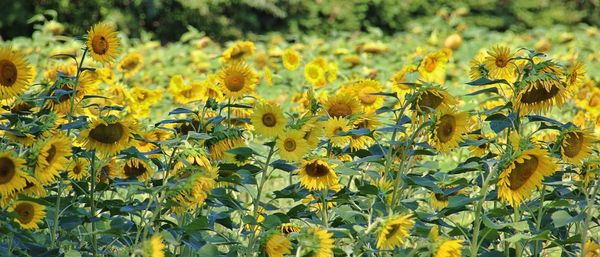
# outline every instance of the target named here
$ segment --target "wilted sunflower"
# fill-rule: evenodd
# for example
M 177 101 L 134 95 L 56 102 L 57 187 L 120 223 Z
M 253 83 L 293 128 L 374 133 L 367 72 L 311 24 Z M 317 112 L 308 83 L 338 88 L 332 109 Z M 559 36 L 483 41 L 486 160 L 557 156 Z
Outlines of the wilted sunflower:
M 132 137 L 133 127 L 133 122 L 125 119 L 109 121 L 101 119 L 97 119 L 90 124 L 88 128 L 80 133 L 80 140 L 86 148 L 95 150 L 101 154 L 108 155 L 113 155 L 130 146 L 130 138 Z
M 53 183 L 59 175 L 60 172 L 66 170 L 70 159 L 66 158 L 71 155 L 71 142 L 67 137 L 61 136 L 56 136 L 48 139 L 41 143 L 38 155 L 36 159 L 35 176 L 39 182 L 45 185 Z
M 578 165 L 587 157 L 592 153 L 592 143 L 596 140 L 591 131 L 585 130 L 574 128 L 576 129 L 569 129 L 563 132 L 561 137 L 560 148 L 560 152 L 563 160 L 569 163 L 574 165 Z
M 31 82 L 33 69 L 26 61 L 24 56 L 19 52 L 13 52 L 11 48 L 5 47 L 0 47 L 0 100 L 4 99 L 8 99 L 21 94 L 25 91 Z
M 21 228 L 26 229 L 38 229 L 38 223 L 42 222 L 46 214 L 45 211 L 45 206 L 39 204 L 34 202 L 28 201 L 16 201 L 13 205 L 9 210 L 10 212 L 14 212 L 16 215 L 15 221 L 20 224 Z
M 312 253 L 311 257 L 333 257 L 333 249 L 335 241 L 332 237 L 333 234 L 324 229 L 319 228 L 315 227 L 308 231 L 309 235 L 313 238 L 311 238 L 311 242 L 315 242 L 307 246 L 308 248 L 307 250 Z
M 566 101 L 568 93 L 562 84 L 557 75 L 548 72 L 542 73 L 536 75 L 532 75 L 524 79 L 522 82 L 524 86 L 519 92 L 514 103 L 515 108 L 520 110 L 520 114 L 523 115 L 533 112 L 537 113 L 546 112 L 554 105 L 561 105 Z
M 124 73 L 125 78 L 129 78 L 136 74 L 139 70 L 140 71 L 143 65 L 144 59 L 143 61 L 143 57 L 140 53 L 134 52 L 127 54 L 117 65 L 117 70 Z
M 548 153 L 538 148 L 532 148 L 524 151 L 509 164 L 499 176 L 498 187 L 498 197 L 503 201 L 508 203 L 512 206 L 518 206 L 524 199 L 528 198 L 533 190 L 541 186 L 544 178 L 553 174 L 557 170 L 558 166 L 553 158 L 548 155 Z
M 26 181 L 22 172 L 22 168 L 25 163 L 23 159 L 11 156 L 13 155 L 9 151 L 4 152 L 0 153 L 0 194 L 3 198 L 13 194 L 15 191 L 20 190 L 26 186 Z
M 221 89 L 223 93 L 226 98 L 238 98 L 250 93 L 254 92 L 254 88 L 258 81 L 258 77 L 255 72 L 246 64 L 242 62 L 233 62 L 222 67 L 219 73 L 219 84 L 221 85 Z
M 160 233 L 156 232 L 151 238 L 150 240 L 146 240 L 143 245 L 144 256 L 151 257 L 163 257 L 165 256 L 164 252 L 166 247 L 163 241 L 162 237 Z
M 462 252 L 462 245 L 463 240 L 444 240 L 439 247 L 438 247 L 434 257 L 460 257 Z
M 452 96 L 444 89 L 440 88 L 432 87 L 421 91 L 417 92 L 416 100 L 414 102 L 411 106 L 411 110 L 414 110 L 427 113 L 431 112 L 431 109 L 435 110 L 439 110 L 443 107 L 450 107 L 456 104 L 457 100 Z
M 249 41 L 242 41 L 238 42 L 234 43 L 235 44 L 224 51 L 222 57 L 224 62 L 238 61 L 243 60 L 255 53 L 255 48 L 256 48 L 253 42 Z
M 494 46 L 491 50 L 487 52 L 488 56 L 484 59 L 484 64 L 488 71 L 488 77 L 495 79 L 504 79 L 508 81 L 512 81 L 516 74 L 516 66 L 513 59 L 515 57 L 515 53 L 511 53 L 511 49 L 505 46 Z
M 450 109 L 446 109 L 441 111 L 438 116 L 433 133 L 432 138 L 433 144 L 436 149 L 441 152 L 447 152 L 452 149 L 458 147 L 460 142 L 463 140 L 463 135 L 467 130 L 467 113 L 463 112 L 456 112 Z
M 446 64 L 448 61 L 448 56 L 442 51 L 439 51 L 426 55 L 421 62 L 419 66 L 418 71 L 420 76 L 420 80 L 428 82 L 433 82 L 439 84 L 443 84 L 445 81 Z
M 412 218 L 411 214 L 401 216 L 403 215 L 395 215 L 390 217 L 385 220 L 379 230 L 379 234 L 377 238 L 377 248 L 383 250 L 391 250 L 399 246 L 403 245 L 406 240 L 410 235 L 409 230 L 414 226 L 415 222 Z
M 285 68 L 292 71 L 297 69 L 300 66 L 302 58 L 300 54 L 296 51 L 290 48 L 289 48 L 284 51 L 284 52 L 282 56 L 283 64 Z
M 300 178 L 301 185 L 306 188 L 310 190 L 319 190 L 329 188 L 337 184 L 338 184 L 338 178 L 332 166 L 331 166 L 326 162 L 322 160 L 318 159 L 310 159 L 312 160 L 303 161 L 298 174 Z
M 148 162 L 143 160 L 135 159 L 129 159 L 123 164 L 122 169 L 121 177 L 125 179 L 130 178 L 135 178 L 140 181 L 145 181 L 151 178 L 154 173 L 154 167 Z
M 87 160 L 83 158 L 78 158 L 74 160 L 73 160 L 69 166 L 67 170 L 68 170 L 68 175 L 69 179 L 77 181 L 81 180 L 89 176 L 90 175 L 89 170 L 90 166 L 90 162 Z
M 291 253 L 291 244 L 290 240 L 283 235 L 278 232 L 273 232 L 267 235 L 263 244 L 264 246 L 264 251 L 268 257 L 282 257 L 287 254 Z
M 277 138 L 276 146 L 279 150 L 278 152 L 282 160 L 284 160 L 293 162 L 301 160 L 303 156 L 307 154 L 310 150 L 309 146 L 304 138 L 305 132 L 298 130 L 289 130 Z
M 100 23 L 95 25 L 88 31 L 87 46 L 90 52 L 93 59 L 99 62 L 105 63 L 109 63 L 113 61 L 118 56 L 119 52 L 120 45 L 120 41 L 116 32 L 113 27 L 106 23 Z
M 351 125 L 349 123 L 346 119 L 339 117 L 334 117 L 336 118 L 331 118 L 327 120 L 322 123 L 324 127 L 324 135 L 329 139 L 331 144 L 336 147 L 343 147 L 349 144 L 351 137 L 347 135 L 339 135 L 340 133 L 347 132 L 352 129 Z
M 287 122 L 287 118 L 283 114 L 279 106 L 269 104 L 265 102 L 261 102 L 256 105 L 253 114 L 249 117 L 255 130 L 259 134 L 268 137 L 274 137 L 278 136 L 282 134 L 284 129 Z
M 358 113 L 360 109 L 360 104 L 356 101 L 357 100 L 342 94 L 337 94 L 339 95 L 334 95 L 327 98 L 327 99 L 323 104 L 324 108 L 331 117 L 347 117 L 354 114 Z

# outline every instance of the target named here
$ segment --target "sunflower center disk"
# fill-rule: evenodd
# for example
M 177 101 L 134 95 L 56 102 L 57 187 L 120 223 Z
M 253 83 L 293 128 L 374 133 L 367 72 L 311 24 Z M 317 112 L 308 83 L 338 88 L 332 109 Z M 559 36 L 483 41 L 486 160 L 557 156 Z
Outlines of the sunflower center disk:
M 500 68 L 506 67 L 507 63 L 508 65 L 508 60 L 504 57 L 498 57 L 497 59 L 496 57 L 495 63 L 497 67 L 502 67 Z
M 525 159 L 523 163 L 515 162 L 515 168 L 510 172 L 509 179 L 510 183 L 509 188 L 512 190 L 516 190 L 520 188 L 527 183 L 529 178 L 535 173 L 538 167 L 539 163 L 538 158 L 535 156 L 529 155 L 530 159 Z
M 11 86 L 16 82 L 17 78 L 18 71 L 16 66 L 15 65 L 15 64 L 7 60 L 0 60 L 0 86 L 10 87 Z
M 95 36 L 92 40 L 92 49 L 94 53 L 99 54 L 104 54 L 108 51 L 108 47 L 109 48 L 107 39 L 103 36 Z
M 583 137 L 582 133 L 574 132 L 571 132 L 567 133 L 563 142 L 562 146 L 564 150 L 564 154 L 569 157 L 574 157 L 578 155 L 582 149 L 583 147 Z
M 450 115 L 445 115 L 440 118 L 439 125 L 436 129 L 438 139 L 442 142 L 447 142 L 451 140 L 453 136 L 456 129 L 456 121 L 454 117 Z
M 295 150 L 296 148 L 296 144 L 295 140 L 289 138 L 284 141 L 284 147 L 286 151 L 291 152 Z
M 57 150 L 55 146 L 53 145 L 51 145 L 47 152 L 47 155 L 45 159 L 48 164 L 50 164 L 55 156 L 56 154 L 56 150 Z
M 386 238 L 388 239 L 392 237 L 399 231 L 400 227 L 400 225 L 398 224 L 392 224 L 390 230 L 389 228 L 387 235 L 386 233 Z
M 6 157 L 2 157 L 1 159 L 0 157 L 0 184 L 4 184 L 11 181 L 14 176 L 16 171 L 15 169 L 15 165 L 12 160 Z
M 124 168 L 125 175 L 128 177 L 137 177 L 143 174 L 147 171 L 143 164 L 139 164 L 136 166 L 133 165 L 135 164 L 126 164 Z
M 33 215 L 35 211 L 33 205 L 32 205 L 28 203 L 20 203 L 14 209 L 18 216 L 17 218 L 22 224 L 26 224 L 30 223 L 33 219 Z
M 106 124 L 100 124 L 91 130 L 89 134 L 89 137 L 99 142 L 107 144 L 113 144 L 121 140 L 124 135 L 124 129 L 122 125 L 118 123 L 112 124 L 104 125 Z
M 425 62 L 425 67 L 426 71 L 431 73 L 432 72 L 435 70 L 436 66 L 436 61 L 430 58 L 427 58 Z
M 312 162 L 314 163 L 311 163 L 306 166 L 306 171 L 309 176 L 314 177 L 322 177 L 328 175 L 330 172 L 329 168 L 327 166 L 320 164 L 316 162 Z
M 267 126 L 268 127 L 273 127 L 277 124 L 277 120 L 276 116 L 272 113 L 267 113 L 262 116 L 262 121 L 263 125 Z
M 128 60 L 121 66 L 123 70 L 128 71 L 134 70 L 138 65 L 138 63 L 139 63 L 137 59 L 132 59 L 134 60 Z
M 418 106 L 419 110 L 428 111 L 427 108 L 435 109 L 441 104 L 443 99 L 439 96 L 434 93 L 427 91 L 426 91 L 421 94 L 419 98 L 416 102 L 411 109 L 416 110 Z
M 345 117 L 352 114 L 352 110 L 351 107 L 345 104 L 337 104 L 333 105 L 327 110 L 329 114 L 333 117 Z
M 556 85 L 552 85 L 549 92 L 544 86 L 538 84 L 534 86 L 531 90 L 525 92 L 521 98 L 521 102 L 524 103 L 531 104 L 543 102 L 553 98 L 554 97 L 558 94 L 560 89 Z
M 367 88 L 362 90 L 361 89 L 361 93 L 359 96 L 360 101 L 364 104 L 369 105 L 374 103 L 377 99 L 378 98 L 374 95 L 370 95 L 376 91 L 371 88 Z
M 242 73 L 238 72 L 233 72 L 229 74 L 228 74 L 225 81 L 226 81 L 226 86 L 228 90 L 235 92 L 237 92 L 243 89 L 244 85 L 244 76 Z

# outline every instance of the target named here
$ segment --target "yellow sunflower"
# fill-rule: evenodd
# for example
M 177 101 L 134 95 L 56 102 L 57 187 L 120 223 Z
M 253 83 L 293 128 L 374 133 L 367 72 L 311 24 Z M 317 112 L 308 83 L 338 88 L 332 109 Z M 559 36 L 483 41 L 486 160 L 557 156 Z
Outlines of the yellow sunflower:
M 417 71 L 417 67 L 414 65 L 404 65 L 400 70 L 393 74 L 392 78 L 390 79 L 392 83 L 392 85 L 395 91 L 400 91 L 409 89 L 409 87 L 402 83 L 408 82 L 407 74 Z
M 301 64 L 302 56 L 296 51 L 290 48 L 289 48 L 284 51 L 284 52 L 282 56 L 283 64 L 285 68 L 292 71 L 297 69 L 300 65 Z
M 304 134 L 303 138 L 306 140 L 308 148 L 312 149 L 316 147 L 320 143 L 320 139 L 323 134 L 323 128 L 319 121 L 315 118 L 312 118 L 301 127 L 301 129 L 304 133 Z
M 583 256 L 588 257 L 600 257 L 600 245 L 592 240 L 588 240 L 584 245 L 583 253 L 586 254 Z
M 93 59 L 99 62 L 106 63 L 110 63 L 115 60 L 119 53 L 120 43 L 117 33 L 112 26 L 106 23 L 100 23 L 93 26 L 88 32 L 87 47 Z
M 469 146 L 470 151 L 473 156 L 482 156 L 486 154 L 490 151 L 490 144 L 486 142 L 485 142 L 477 146 L 473 145 Z M 476 141 L 488 139 L 486 136 L 479 134 L 472 134 L 474 135 L 469 135 L 470 139 Z
M 566 88 L 570 90 L 577 89 L 582 85 L 585 77 L 585 67 L 582 62 L 578 61 L 572 63 L 567 67 L 565 72 L 563 74 L 562 78 L 563 80 L 566 84 Z
M 225 151 L 232 149 L 233 149 L 234 146 L 239 145 L 245 143 L 245 139 L 240 136 L 231 136 L 233 137 L 228 137 L 209 144 L 208 143 L 208 148 L 211 160 L 220 160 L 224 159 Z
M 384 101 L 383 96 L 379 95 L 374 95 L 372 94 L 383 92 L 383 88 L 379 82 L 375 80 L 369 79 L 360 80 L 352 84 L 352 86 L 355 92 L 358 101 L 365 111 L 373 111 L 378 109 L 383 106 Z
M 337 94 L 339 95 L 334 95 L 327 98 L 327 99 L 323 104 L 325 111 L 332 117 L 347 117 L 351 115 L 359 113 L 360 108 L 360 104 L 353 98 L 343 94 Z
M 136 74 L 137 72 L 141 70 L 142 67 L 144 62 L 143 57 L 140 53 L 134 52 L 127 54 L 117 65 L 117 70 L 124 73 L 125 78 L 129 78 Z
M 350 143 L 351 136 L 345 135 L 337 135 L 341 133 L 346 132 L 352 129 L 352 128 L 348 121 L 343 118 L 337 117 L 335 118 L 331 118 L 323 122 L 324 130 L 324 134 L 330 141 L 333 146 L 338 147 L 344 147 Z
M 258 77 L 255 72 L 246 64 L 242 62 L 233 62 L 222 67 L 219 73 L 218 77 L 218 81 L 221 86 L 222 91 L 224 96 L 228 98 L 238 98 L 250 93 L 254 92 L 254 88 L 258 81 Z
M 15 221 L 24 229 L 38 229 L 38 223 L 42 222 L 46 214 L 45 210 L 45 206 L 39 204 L 34 202 L 28 201 L 16 201 L 13 205 L 9 210 L 10 212 L 14 212 L 16 215 Z
M 20 190 L 26 186 L 26 181 L 24 177 L 24 173 L 22 171 L 23 165 L 25 164 L 25 160 L 15 157 L 8 151 L 0 153 L 0 196 L 5 197 L 11 195 L 18 190 Z
M 47 139 L 44 143 L 43 141 L 40 147 L 39 153 L 36 159 L 35 176 L 39 182 L 45 185 L 53 183 L 59 175 L 59 173 L 67 168 L 69 161 L 67 157 L 71 155 L 71 141 L 67 138 L 63 136 L 58 136 Z
M 586 130 L 576 129 L 567 129 L 562 135 L 560 145 L 560 152 L 563 160 L 569 163 L 575 165 L 579 165 L 587 157 L 591 155 L 592 151 L 592 143 L 596 140 L 592 132 Z
M 463 240 L 444 240 L 438 248 L 434 256 L 435 257 L 461 257 L 462 249 L 462 244 Z
M 460 142 L 462 141 L 467 130 L 467 123 L 468 115 L 464 112 L 457 112 L 451 109 L 441 110 L 438 116 L 433 132 L 432 139 L 434 147 L 441 152 L 447 152 L 452 149 L 458 147 Z
M 90 162 L 87 160 L 82 158 L 78 158 L 74 160 L 73 160 L 69 166 L 67 170 L 68 170 L 68 175 L 69 179 L 78 181 L 83 179 L 89 176 L 90 175 L 89 170 L 90 166 Z
M 428 82 L 433 82 L 439 84 L 443 84 L 445 81 L 446 63 L 448 62 L 448 58 L 446 54 L 442 51 L 438 51 L 427 55 L 424 57 L 419 66 L 418 71 L 420 76 L 420 80 Z
M 551 157 L 544 151 L 538 148 L 532 148 L 524 151 L 509 164 L 499 176 L 498 187 L 498 197 L 503 201 L 508 203 L 512 206 L 518 206 L 524 199 L 528 198 L 533 190 L 541 186 L 544 177 L 552 175 L 556 171 L 558 167 L 555 159 Z
M 305 65 L 304 70 L 304 76 L 307 81 L 312 85 L 317 88 L 323 87 L 324 86 L 326 82 L 325 77 L 325 70 L 318 65 L 314 63 L 309 63 Z
M 250 117 L 250 119 L 254 128 L 257 133 L 267 137 L 274 137 L 278 136 L 282 134 L 287 123 L 287 119 L 278 105 L 271 105 L 265 102 L 261 102 L 256 105 L 253 113 Z
M 484 59 L 484 64 L 488 71 L 488 77 L 495 79 L 504 79 L 508 81 L 512 81 L 516 75 L 516 66 L 513 59 L 515 57 L 515 53 L 512 53 L 510 48 L 503 46 L 494 46 L 491 50 L 487 52 L 488 56 Z
M 230 47 L 224 51 L 222 57 L 224 62 L 238 61 L 243 60 L 250 56 L 254 54 L 256 48 L 253 42 L 249 41 L 242 41 L 238 42 L 235 42 L 233 46 Z
M 28 88 L 32 78 L 33 68 L 27 63 L 24 56 L 19 52 L 13 52 L 11 48 L 5 47 L 0 47 L 0 100 L 4 99 L 8 99 L 21 94 Z
M 282 257 L 287 254 L 291 254 L 291 242 L 283 235 L 278 232 L 275 232 L 268 236 L 264 244 L 264 251 L 268 257 Z
M 310 160 L 303 161 L 298 174 L 300 178 L 301 185 L 306 188 L 310 190 L 319 190 L 331 187 L 338 184 L 338 178 L 332 166 L 326 162 L 322 160 L 318 159 L 312 159 Z
M 126 119 L 108 121 L 101 119 L 97 119 L 90 124 L 87 129 L 81 132 L 79 137 L 81 142 L 86 148 L 95 150 L 101 154 L 106 155 L 113 155 L 130 146 L 130 138 L 132 137 L 133 127 L 133 122 Z
M 443 107 L 450 107 L 454 105 L 458 102 L 455 98 L 448 93 L 445 89 L 432 87 L 418 92 L 417 93 L 416 99 L 411 106 L 411 110 L 414 110 L 427 113 L 431 112 L 431 109 L 435 110 L 439 110 Z
M 406 240 L 410 235 L 409 233 L 410 229 L 414 226 L 415 222 L 412 218 L 411 214 L 406 215 L 395 215 L 388 218 L 384 221 L 382 225 L 379 229 L 379 233 L 377 239 L 377 248 L 383 250 L 391 250 L 399 246 L 403 245 Z
M 524 82 L 524 87 L 519 92 L 514 103 L 515 108 L 520 110 L 520 115 L 524 115 L 532 112 L 539 113 L 548 112 L 551 107 L 555 105 L 560 106 L 567 100 L 568 92 L 564 87 L 558 77 L 553 77 L 541 75 L 534 77 L 527 78 Z
M 163 241 L 162 237 L 160 233 L 156 232 L 151 238 L 150 240 L 146 240 L 144 243 L 144 256 L 151 257 L 164 257 L 165 255 L 165 249 L 166 247 Z
M 289 130 L 282 135 L 278 137 L 276 144 L 280 157 L 284 160 L 293 162 L 301 160 L 303 156 L 307 154 L 310 150 L 309 146 L 307 142 L 304 138 L 305 132 L 298 130 Z
M 154 169 L 152 165 L 148 162 L 143 160 L 135 159 L 129 159 L 123 164 L 122 169 L 121 177 L 125 179 L 130 178 L 135 178 L 141 181 L 145 181 L 151 178 L 154 173 Z
M 273 74 L 271 70 L 266 66 L 263 69 L 264 79 L 267 84 L 267 85 L 271 86 L 273 83 L 273 79 L 272 81 Z
M 280 229 L 280 232 L 284 235 L 288 235 L 292 233 L 295 233 L 300 232 L 301 228 L 298 226 L 291 223 L 285 223 L 287 224 L 282 224 L 279 229 Z
M 333 248 L 335 241 L 333 238 L 333 234 L 322 228 L 315 227 L 309 230 L 310 235 L 312 235 L 313 239 L 316 244 L 311 244 L 307 246 L 309 251 L 312 253 L 311 257 L 333 257 Z
M 85 71 L 80 74 L 80 76 L 77 87 L 74 86 L 75 81 L 60 84 L 55 90 L 50 93 L 50 96 L 56 97 L 54 98 L 48 99 L 45 106 L 58 113 L 63 114 L 69 114 L 71 110 L 71 97 L 75 98 L 74 99 L 74 109 L 86 94 L 93 90 L 97 85 L 97 81 L 92 73 L 88 71 Z M 70 91 L 72 92 L 62 94 L 62 91 Z M 56 95 L 60 91 L 60 96 Z

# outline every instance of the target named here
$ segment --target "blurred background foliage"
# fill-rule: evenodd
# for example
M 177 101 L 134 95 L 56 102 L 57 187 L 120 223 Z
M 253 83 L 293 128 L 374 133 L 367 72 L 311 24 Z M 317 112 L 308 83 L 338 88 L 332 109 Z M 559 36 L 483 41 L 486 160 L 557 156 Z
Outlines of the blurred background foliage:
M 30 36 L 36 25 L 48 20 L 58 21 L 51 29 L 70 34 L 83 34 L 87 28 L 100 21 L 107 20 L 115 23 L 120 30 L 133 37 L 141 36 L 146 31 L 151 33 L 162 42 L 176 41 L 191 26 L 218 41 L 224 41 L 252 34 L 259 34 L 274 31 L 290 33 L 314 33 L 321 34 L 333 31 L 363 31 L 375 26 L 385 33 L 390 33 L 410 29 L 412 24 L 422 22 L 434 18 L 445 18 L 458 15 L 463 26 L 480 26 L 500 31 L 509 30 L 520 30 L 557 24 L 570 25 L 583 22 L 593 25 L 600 25 L 600 12 L 598 0 L 541 0 L 537 1 L 503 0 L 466 0 L 444 1 L 422 0 L 217 0 L 32 0 L 30 1 L 11 1 L 0 8 L 0 36 L 5 40 L 20 36 Z

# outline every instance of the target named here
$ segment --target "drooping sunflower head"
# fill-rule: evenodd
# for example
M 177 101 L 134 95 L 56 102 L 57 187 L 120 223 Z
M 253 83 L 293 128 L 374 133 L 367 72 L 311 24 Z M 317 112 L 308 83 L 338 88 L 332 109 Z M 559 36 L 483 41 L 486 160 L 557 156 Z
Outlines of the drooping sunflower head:
M 193 172 L 187 177 L 183 178 L 183 180 L 179 181 L 178 186 L 175 191 L 174 199 L 179 205 L 178 209 L 183 210 L 194 210 L 202 206 L 209 195 L 209 194 L 216 184 L 216 177 L 219 169 L 216 167 L 209 170 L 205 170 L 205 172 Z
M 154 173 L 155 168 L 148 162 L 143 160 L 137 159 L 129 159 L 124 162 L 122 167 L 121 174 L 121 178 L 126 179 L 134 178 L 140 181 L 145 181 L 151 178 Z
M 15 192 L 22 189 L 26 186 L 26 181 L 22 172 L 23 165 L 26 164 L 24 160 L 20 158 L 15 157 L 9 152 L 8 151 L 0 153 L 0 195 L 3 198 L 13 194 Z
M 157 232 L 148 240 L 146 240 L 143 244 L 143 248 L 144 256 L 153 257 L 164 257 L 165 255 L 165 250 L 166 246 L 163 242 L 162 235 L 158 232 Z
M 458 257 L 462 256 L 462 244 L 463 240 L 458 239 L 460 240 L 445 240 L 438 246 L 434 257 Z
M 337 94 L 329 97 L 327 99 L 323 104 L 325 111 L 332 117 L 347 117 L 359 113 L 360 109 L 359 103 L 353 98 L 346 95 L 341 94 Z
M 135 130 L 133 121 L 126 119 L 111 119 L 107 120 L 101 119 L 97 119 L 90 124 L 87 129 L 81 132 L 80 137 L 80 141 L 86 148 L 94 150 L 104 155 L 113 155 L 130 146 L 130 139 L 132 138 L 132 134 Z
M 457 104 L 457 100 L 452 96 L 444 89 L 435 87 L 429 87 L 422 90 L 417 91 L 415 99 L 411 106 L 411 110 L 425 113 L 429 113 L 433 110 L 439 110 L 444 107 L 450 107 Z
M 287 118 L 283 114 L 282 110 L 278 106 L 269 104 L 265 102 L 261 102 L 256 105 L 253 114 L 249 117 L 257 133 L 267 137 L 275 137 L 281 135 L 287 123 Z
M 300 130 L 289 130 L 277 138 L 276 146 L 279 150 L 278 152 L 282 160 L 284 160 L 293 162 L 301 160 L 303 156 L 307 154 L 311 149 L 310 149 L 306 139 L 304 139 L 305 133 Z
M 302 186 L 310 190 L 319 190 L 331 187 L 338 184 L 338 178 L 332 166 L 323 160 L 319 159 L 310 159 L 302 162 L 299 173 L 300 181 Z
M 110 63 L 116 59 L 119 53 L 120 49 L 120 40 L 118 37 L 117 33 L 112 26 L 106 23 L 100 23 L 93 26 L 88 32 L 87 47 L 93 59 L 99 62 L 104 63 Z
M 59 173 L 67 168 L 69 161 L 67 157 L 71 155 L 71 149 L 72 143 L 68 138 L 58 134 L 56 137 L 49 138 L 41 143 L 39 147 L 38 155 L 36 159 L 35 177 L 41 184 L 50 184 L 54 182 L 59 175 Z
M 547 152 L 537 148 L 532 148 L 521 152 L 516 158 L 512 159 L 499 177 L 498 185 L 498 196 L 503 202 L 507 202 L 512 206 L 518 206 L 524 200 L 530 196 L 533 190 L 541 186 L 544 177 L 552 175 L 556 171 L 558 167 L 555 159 L 549 156 Z
M 282 56 L 283 64 L 285 68 L 292 71 L 297 69 L 300 65 L 302 60 L 302 56 L 295 50 L 291 48 L 289 48 L 284 51 Z
M 43 220 L 46 214 L 45 211 L 45 206 L 39 204 L 31 201 L 17 201 L 12 206 L 9 211 L 14 212 L 17 216 L 15 220 L 23 229 L 37 229 L 39 228 L 38 224 Z
M 410 235 L 409 230 L 414 226 L 415 222 L 412 218 L 411 214 L 406 215 L 395 215 L 390 217 L 385 220 L 379 229 L 377 240 L 377 248 L 384 250 L 391 250 L 395 248 L 404 244 L 404 243 Z
M 546 66 L 540 70 L 538 74 L 527 76 L 521 83 L 523 85 L 519 91 L 514 102 L 515 108 L 519 110 L 521 115 L 524 115 L 532 112 L 537 113 L 547 112 L 553 106 L 562 104 L 567 100 L 568 93 L 559 78 L 558 70 L 555 67 L 555 65 L 549 62 L 544 62 L 548 64 L 536 64 Z
M 596 139 L 591 131 L 575 128 L 571 128 L 573 129 L 568 129 L 562 132 L 561 136 L 559 136 L 560 152 L 563 160 L 571 164 L 576 165 L 580 165 L 583 160 L 591 155 L 592 151 L 592 145 Z
M 242 62 L 232 62 L 222 67 L 219 73 L 218 82 L 220 84 L 223 95 L 227 98 L 238 98 L 250 93 L 254 92 L 254 88 L 258 81 L 258 77 L 255 71 L 252 70 L 246 63 Z
M 308 241 L 306 245 L 303 244 L 303 247 L 308 254 L 307 256 L 318 257 L 333 257 L 333 249 L 335 241 L 333 238 L 333 234 L 324 229 L 317 227 L 313 227 L 307 231 L 308 234 L 306 240 Z
M 282 257 L 287 254 L 291 254 L 291 243 L 288 238 L 277 231 L 273 231 L 268 234 L 263 242 L 263 247 L 264 251 L 268 257 Z
M 489 77 L 495 79 L 504 79 L 508 81 L 514 80 L 516 69 L 515 60 L 514 62 L 515 53 L 511 51 L 511 49 L 505 46 L 499 46 L 494 46 L 491 50 L 487 52 L 487 56 L 484 61 L 485 66 L 489 73 L 488 74 Z
M 282 224 L 279 228 L 279 229 L 282 234 L 287 236 L 288 235 L 292 233 L 295 233 L 300 232 L 301 228 L 298 226 L 291 223 L 285 223 L 287 224 Z
M 8 99 L 21 94 L 27 89 L 32 79 L 33 69 L 26 61 L 24 56 L 20 52 L 16 52 L 7 47 L 0 47 L 0 100 L 4 99 Z
M 457 112 L 451 109 L 446 109 L 439 112 L 432 137 L 433 144 L 436 149 L 441 152 L 447 152 L 452 149 L 458 147 L 460 142 L 464 139 L 464 134 L 467 130 L 467 113 L 463 112 Z

